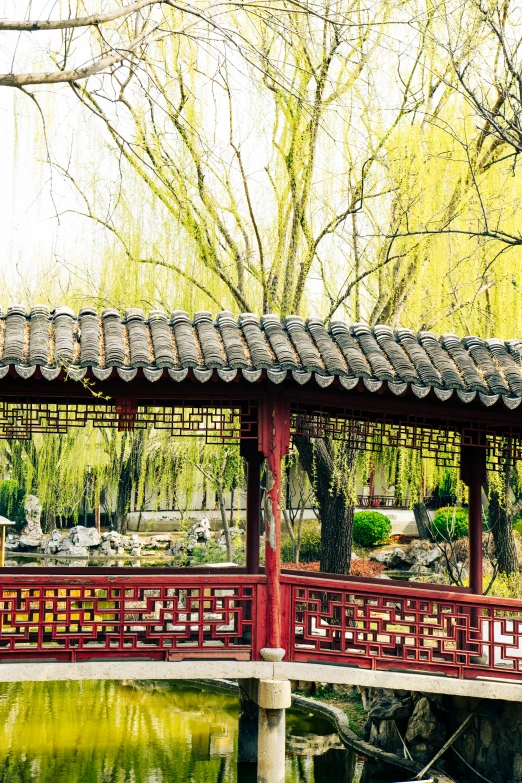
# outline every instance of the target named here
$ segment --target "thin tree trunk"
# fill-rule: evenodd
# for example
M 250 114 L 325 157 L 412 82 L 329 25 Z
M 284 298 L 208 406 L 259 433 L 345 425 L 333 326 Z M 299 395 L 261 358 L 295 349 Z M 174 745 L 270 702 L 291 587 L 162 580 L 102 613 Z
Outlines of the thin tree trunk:
M 228 562 L 232 562 L 233 553 L 232 552 L 232 544 L 226 508 L 224 493 L 220 484 L 217 488 L 217 494 L 225 539 L 227 558 Z
M 282 510 L 283 517 L 291 540 L 292 545 L 293 557 L 293 563 L 298 565 L 299 561 L 299 549 L 295 534 L 292 525 L 288 509 L 284 508 Z
M 46 519 L 48 532 L 51 532 L 56 529 L 56 516 L 54 510 L 50 510 L 47 512 Z
M 350 573 L 353 526 L 354 503 L 347 500 L 347 495 L 342 489 L 332 487 L 332 479 L 334 471 L 334 459 L 332 443 L 325 439 L 317 439 L 314 446 L 308 438 L 302 437 L 295 439 L 301 462 L 309 477 L 314 488 L 318 504 L 321 523 L 321 571 L 340 574 Z M 354 465 L 355 451 L 351 450 L 353 455 L 350 461 Z
M 234 526 L 234 521 L 233 516 L 234 512 L 235 496 L 235 490 L 233 487 L 231 490 L 230 511 L 230 515 L 229 528 L 235 527 Z
M 98 480 L 95 479 L 95 526 L 98 533 L 101 533 L 101 501 L 99 489 L 99 485 Z

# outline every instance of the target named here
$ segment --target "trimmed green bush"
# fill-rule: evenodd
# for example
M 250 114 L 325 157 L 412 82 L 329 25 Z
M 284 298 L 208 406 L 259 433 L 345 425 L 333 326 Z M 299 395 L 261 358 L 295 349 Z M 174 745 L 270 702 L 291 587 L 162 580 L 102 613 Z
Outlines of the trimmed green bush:
M 466 509 L 459 507 L 451 507 L 447 506 L 439 509 L 435 514 L 432 524 L 432 533 L 435 539 L 439 541 L 451 541 L 467 537 L 468 535 L 468 513 Z
M 363 511 L 354 514 L 353 536 L 353 540 L 356 545 L 363 547 L 370 547 L 388 539 L 392 530 L 392 526 L 389 518 L 380 512 L 372 511 Z

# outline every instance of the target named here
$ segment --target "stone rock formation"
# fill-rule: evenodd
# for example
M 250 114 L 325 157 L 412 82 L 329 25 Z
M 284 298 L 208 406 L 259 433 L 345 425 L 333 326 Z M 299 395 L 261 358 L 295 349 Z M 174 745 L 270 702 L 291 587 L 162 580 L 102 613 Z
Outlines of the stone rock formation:
M 43 531 L 41 525 L 41 518 L 42 508 L 39 500 L 37 496 L 30 494 L 26 497 L 25 505 L 26 521 L 26 525 L 19 540 L 19 547 L 31 549 L 38 547 L 42 544 L 44 537 Z

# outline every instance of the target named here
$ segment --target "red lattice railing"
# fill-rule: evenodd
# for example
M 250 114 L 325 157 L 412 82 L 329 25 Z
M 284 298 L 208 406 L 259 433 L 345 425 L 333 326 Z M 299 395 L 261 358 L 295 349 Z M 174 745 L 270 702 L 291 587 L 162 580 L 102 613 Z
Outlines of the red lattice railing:
M 265 575 L 172 573 L 118 575 L 24 573 L 0 574 L 0 660 L 37 658 L 69 661 L 112 658 L 175 660 L 184 658 L 258 660 L 261 647 L 266 646 L 266 579 Z M 330 662 L 375 669 L 440 673 L 452 677 L 491 677 L 522 681 L 522 601 L 475 596 L 467 592 L 381 580 L 331 578 L 287 571 L 281 578 L 282 616 L 286 660 L 301 662 Z
M 24 577 L 12 575 L 0 577 L 0 659 L 43 657 L 65 660 L 72 660 L 102 657 L 142 657 L 167 660 L 196 656 L 250 660 L 253 656 L 253 632 L 257 610 L 259 578 L 244 575 L 211 577 L 192 576 L 124 577 L 111 576 L 99 577 L 81 576 L 69 577 L 48 575 Z
M 337 662 L 366 668 L 422 671 L 443 673 L 448 676 L 471 678 L 485 676 L 522 680 L 522 601 L 475 596 L 468 593 L 437 589 L 403 586 L 393 582 L 317 579 L 288 576 L 282 578 L 290 593 L 291 609 L 290 639 L 291 659 L 297 661 Z

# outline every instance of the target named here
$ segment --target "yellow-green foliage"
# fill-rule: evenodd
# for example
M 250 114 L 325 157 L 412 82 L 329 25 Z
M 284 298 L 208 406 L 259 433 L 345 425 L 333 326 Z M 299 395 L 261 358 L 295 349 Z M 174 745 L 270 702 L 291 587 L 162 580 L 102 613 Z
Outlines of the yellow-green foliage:
M 520 573 L 508 575 L 504 574 L 498 574 L 495 579 L 488 594 L 494 596 L 505 598 L 516 598 L 520 599 L 522 596 L 522 574 Z
M 149 43 L 140 62 L 139 75 L 124 84 L 126 104 L 102 100 L 105 89 L 112 96 L 109 78 L 84 95 L 86 104 L 106 112 L 107 126 L 84 110 L 75 120 L 73 143 L 61 144 L 63 119 L 52 90 L 39 96 L 54 154 L 64 171 L 68 206 L 83 213 L 88 242 L 83 235 L 59 274 L 44 262 L 30 280 L 6 281 L 4 296 L 39 298 L 54 306 L 60 299 L 77 307 L 87 300 L 104 305 L 199 309 L 298 311 L 409 326 L 510 337 L 521 332 L 521 252 L 485 235 L 487 226 L 516 237 L 522 189 L 517 160 L 488 133 L 456 83 L 447 41 L 457 41 L 462 62 L 471 57 L 474 85 L 490 84 L 496 44 L 476 3 L 381 2 L 368 5 L 357 0 L 343 0 L 310 17 L 287 4 L 282 12 L 236 8 L 226 16 L 232 35 L 239 34 L 249 56 L 201 45 L 198 36 L 166 36 Z M 47 155 L 40 114 L 19 95 L 14 106 L 18 148 L 34 146 L 41 159 Z M 184 23 L 180 9 L 163 8 L 171 30 Z M 505 28 L 517 31 L 517 21 L 508 9 Z M 14 160 L 15 169 L 28 165 L 25 155 Z M 34 65 L 42 66 L 43 50 L 38 51 Z

